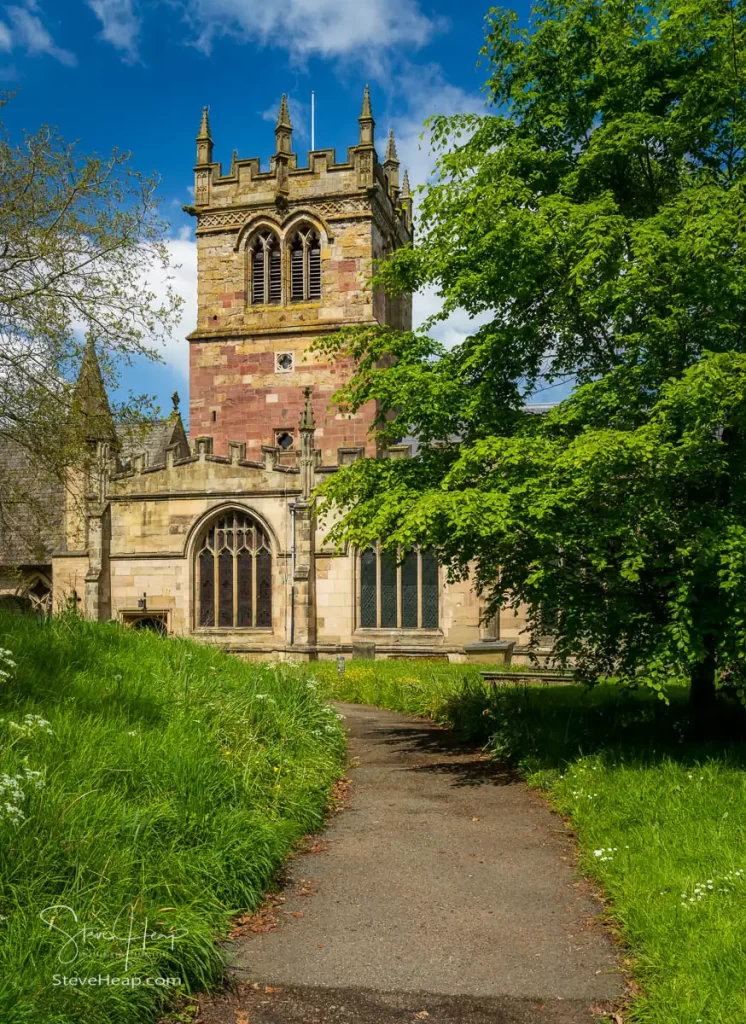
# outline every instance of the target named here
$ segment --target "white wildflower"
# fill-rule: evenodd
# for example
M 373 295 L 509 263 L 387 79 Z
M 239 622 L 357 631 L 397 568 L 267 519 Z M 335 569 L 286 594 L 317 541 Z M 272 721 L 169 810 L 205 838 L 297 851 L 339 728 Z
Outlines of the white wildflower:
M 45 732 L 50 735 L 54 735 L 49 721 L 40 716 L 31 714 L 27 714 L 24 719 L 24 725 L 31 730 L 36 729 Z
M 594 856 L 603 861 L 609 861 L 613 859 L 613 855 L 617 852 L 617 848 L 602 848 L 594 851 Z
M 27 714 L 21 723 L 16 722 L 10 719 L 0 719 L 0 722 L 7 724 L 9 728 L 26 737 L 30 736 L 35 732 L 43 732 L 49 735 L 54 735 L 53 731 L 49 722 L 41 716 L 32 714 Z
M 17 664 L 12 656 L 12 651 L 0 647 L 0 682 L 4 682 L 11 678 L 13 671 L 17 668 Z
M 0 773 L 0 818 L 4 817 L 17 825 L 26 818 L 21 806 L 25 798 L 25 794 L 21 784 L 28 781 L 34 788 L 39 789 L 43 787 L 44 781 L 42 773 L 23 766 L 19 774 L 11 776 L 6 773 Z
M 733 892 L 735 883 L 742 880 L 743 869 L 738 869 L 727 873 L 717 878 L 711 878 L 702 883 L 695 884 L 690 895 L 681 893 L 681 907 L 688 908 L 695 904 L 701 902 L 706 897 L 716 893 L 728 894 Z

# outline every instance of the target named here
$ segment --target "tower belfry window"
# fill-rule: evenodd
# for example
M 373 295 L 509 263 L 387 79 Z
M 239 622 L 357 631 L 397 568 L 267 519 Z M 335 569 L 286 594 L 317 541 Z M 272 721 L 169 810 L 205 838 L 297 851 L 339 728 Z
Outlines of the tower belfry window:
M 252 304 L 280 303 L 282 299 L 282 283 L 281 250 L 277 236 L 272 232 L 267 231 L 255 236 L 250 247 L 250 272 L 251 276 L 250 291 Z
M 290 245 L 290 301 L 313 301 L 321 298 L 321 259 L 320 240 L 317 232 L 313 228 L 296 230 Z

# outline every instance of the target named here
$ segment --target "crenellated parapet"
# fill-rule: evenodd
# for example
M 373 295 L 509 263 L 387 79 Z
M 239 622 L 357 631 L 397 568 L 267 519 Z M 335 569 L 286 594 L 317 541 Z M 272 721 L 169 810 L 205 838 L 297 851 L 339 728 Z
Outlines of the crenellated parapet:
M 182 440 L 153 455 L 145 448 L 131 453 L 124 467 L 117 452 L 103 444 L 99 445 L 102 487 L 100 499 L 103 503 L 113 494 L 121 495 L 126 491 L 160 490 L 177 492 L 194 486 L 195 477 L 209 486 L 210 477 L 217 483 L 234 480 L 240 493 L 242 477 L 245 482 L 260 473 L 271 491 L 270 474 L 281 474 L 287 481 L 278 485 L 309 500 L 313 491 L 330 474 L 366 456 L 365 446 L 338 447 L 333 463 L 323 463 L 321 450 L 315 446 L 314 437 L 316 429 L 311 400 L 311 389 L 306 387 L 303 397 L 303 409 L 299 425 L 301 443 L 296 451 L 285 451 L 278 445 L 262 445 L 260 460 L 246 459 L 246 443 L 229 441 L 227 456 L 214 452 L 214 437 L 210 435 L 196 435 L 188 446 Z M 412 445 L 400 444 L 382 450 L 379 456 L 398 459 L 411 457 Z M 153 478 L 152 483 L 143 483 L 143 477 Z
M 265 447 L 279 445 L 278 467 L 294 465 L 303 438 L 298 426 L 304 388 L 311 388 L 316 443 L 323 466 L 333 466 L 338 448 L 363 447 L 367 456 L 376 453 L 377 444 L 369 429 L 375 417 L 374 405 L 347 414 L 334 407 L 333 396 L 349 379 L 354 369 L 350 358 L 326 355 L 323 343 L 327 336 L 346 326 L 384 324 L 403 331 L 411 327 L 411 296 L 391 296 L 369 285 L 377 262 L 412 241 L 412 206 L 407 175 L 401 184 L 394 134 L 389 133 L 384 162 L 378 160 L 370 93 L 366 86 L 357 128 L 357 139 L 340 162 L 333 148 L 313 150 L 303 166 L 293 148 L 293 124 L 286 96 L 282 98 L 275 128 L 275 149 L 268 168 L 256 158 L 243 158 L 234 150 L 227 170 L 213 159 L 213 140 L 208 113 L 204 110 L 197 141 L 194 205 L 187 209 L 196 219 L 198 274 L 196 327 L 190 335 L 190 423 L 193 437 L 213 436 L 213 454 L 226 458 L 230 441 L 245 443 L 247 460 L 266 464 Z
M 282 97 L 276 128 L 276 150 L 267 169 L 263 170 L 259 157 L 240 158 L 234 149 L 228 172 L 224 174 L 221 163 L 213 161 L 213 144 L 207 108 L 203 112 L 197 143 L 197 162 L 195 166 L 195 203 L 186 209 L 198 219 L 197 234 L 241 229 L 254 210 L 277 206 L 284 213 L 300 204 L 323 201 L 323 208 L 318 211 L 330 222 L 355 216 L 379 219 L 387 231 L 395 233 L 397 244 L 403 244 L 411 238 L 412 226 L 406 205 L 401 202 L 393 132 L 389 137 L 386 159 L 381 166 L 375 149 L 374 122 L 369 91 L 366 85 L 360 119 L 358 144 L 348 147 L 345 160 L 338 162 L 334 148 L 309 151 L 306 164 L 298 167 L 298 156 L 292 149 L 292 127 L 286 96 Z

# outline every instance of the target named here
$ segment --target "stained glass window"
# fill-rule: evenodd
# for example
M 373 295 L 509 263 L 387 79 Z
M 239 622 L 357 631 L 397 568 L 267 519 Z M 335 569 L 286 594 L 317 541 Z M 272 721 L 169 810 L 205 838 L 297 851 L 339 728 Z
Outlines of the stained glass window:
M 407 554 L 401 566 L 402 612 L 402 620 L 401 624 L 403 628 L 417 628 L 418 624 L 418 554 L 415 550 Z
M 218 571 L 219 585 L 218 589 L 219 599 L 218 604 L 219 610 L 218 623 L 219 627 L 231 627 L 233 623 L 233 552 L 225 548 L 220 554 Z
M 237 556 L 237 565 L 238 583 L 237 590 L 238 604 L 237 627 L 250 627 L 252 623 L 252 589 L 253 559 L 248 550 L 242 550 Z
M 377 624 L 377 554 L 374 548 L 369 548 L 361 554 L 361 626 L 365 628 L 375 628 Z
M 422 628 L 437 628 L 439 613 L 439 599 L 438 566 L 435 556 L 430 552 L 421 552 L 422 572 Z
M 198 545 L 196 561 L 196 624 L 203 628 L 272 628 L 272 560 L 269 540 L 264 530 L 253 518 L 243 513 L 232 511 L 222 515 L 208 526 Z
M 200 613 L 198 619 L 200 626 L 209 627 L 214 626 L 214 557 L 212 551 L 208 548 L 204 548 L 200 553 L 198 562 L 199 568 L 199 601 Z
M 381 553 L 380 558 L 381 613 L 381 628 L 396 628 L 398 624 L 397 617 L 398 606 L 397 595 L 397 567 L 395 554 Z
M 391 552 L 384 552 L 378 544 L 362 552 L 360 558 L 360 628 L 437 629 L 439 624 L 439 574 L 437 558 L 431 553 L 415 549 L 401 557 Z
M 256 618 L 256 625 L 262 627 L 271 627 L 271 557 L 268 550 L 264 549 L 258 553 L 256 560 L 257 601 Z

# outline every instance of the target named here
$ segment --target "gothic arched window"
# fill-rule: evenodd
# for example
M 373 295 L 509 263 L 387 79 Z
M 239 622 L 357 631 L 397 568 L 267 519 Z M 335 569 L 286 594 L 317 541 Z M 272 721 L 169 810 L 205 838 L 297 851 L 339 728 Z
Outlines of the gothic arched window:
M 290 301 L 311 301 L 321 298 L 321 255 L 319 234 L 312 228 L 297 229 L 292 238 L 289 251 L 290 259 Z
M 202 532 L 195 549 L 195 625 L 200 628 L 272 628 L 272 563 L 270 543 L 266 531 L 248 514 L 229 510 L 214 521 Z
M 394 553 L 383 551 L 377 543 L 360 554 L 360 593 L 359 626 L 365 628 L 437 629 L 439 622 L 439 578 L 437 558 L 430 552 L 415 548 L 399 559 Z
M 264 231 L 254 236 L 249 247 L 250 265 L 250 295 L 253 304 L 261 304 L 280 303 L 282 299 L 282 282 L 281 249 L 277 236 L 272 231 Z
M 32 608 L 36 613 L 45 615 L 51 613 L 52 607 L 52 586 L 48 578 L 39 574 L 27 582 L 25 595 L 31 603 Z

